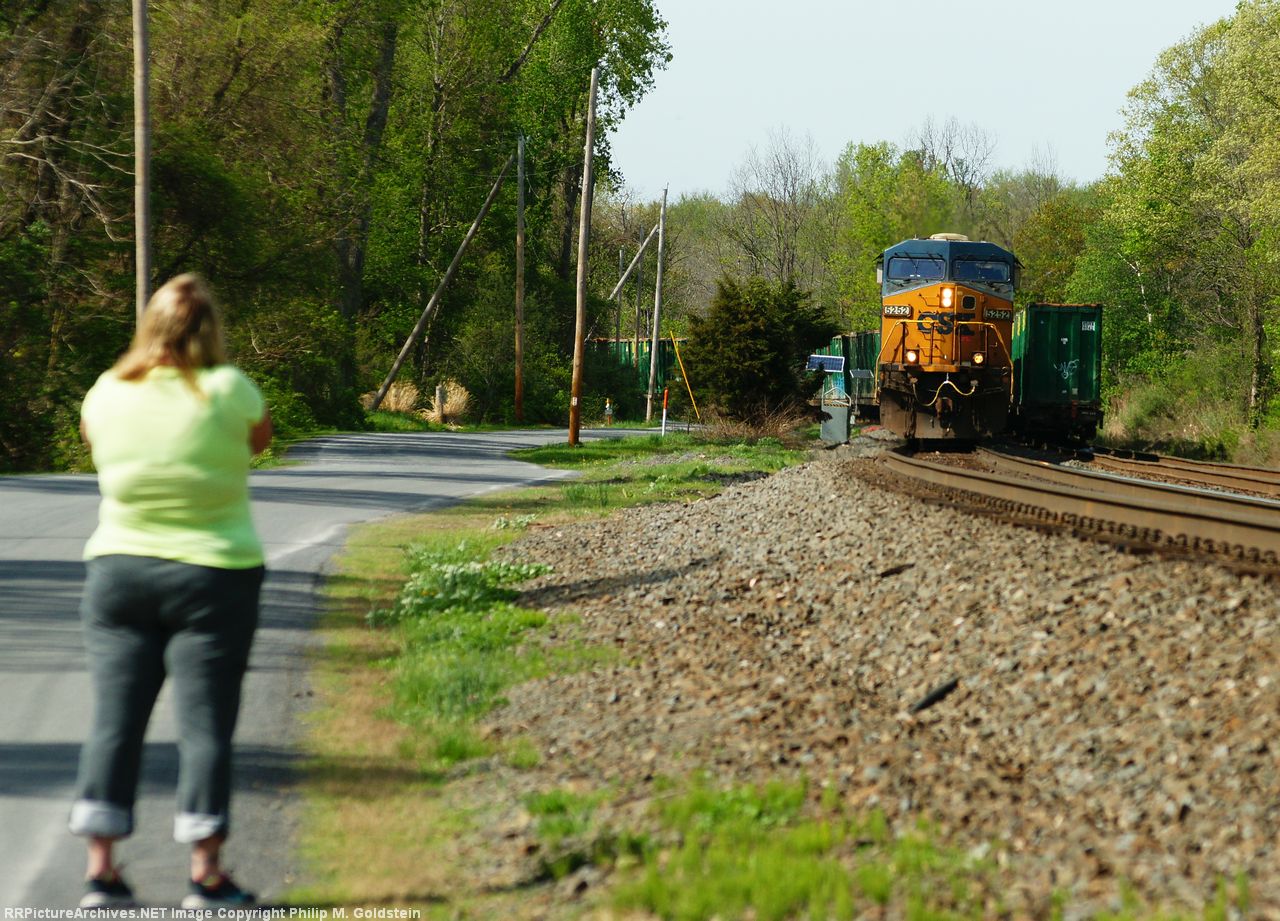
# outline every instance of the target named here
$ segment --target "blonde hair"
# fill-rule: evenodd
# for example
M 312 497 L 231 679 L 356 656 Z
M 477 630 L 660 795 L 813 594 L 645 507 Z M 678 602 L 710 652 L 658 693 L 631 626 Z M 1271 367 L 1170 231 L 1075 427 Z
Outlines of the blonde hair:
M 121 380 L 138 381 L 158 366 L 173 366 L 197 390 L 194 371 L 227 363 L 222 321 L 204 279 L 194 274 L 183 274 L 173 278 L 155 292 L 149 300 L 129 349 L 114 366 L 115 373 Z

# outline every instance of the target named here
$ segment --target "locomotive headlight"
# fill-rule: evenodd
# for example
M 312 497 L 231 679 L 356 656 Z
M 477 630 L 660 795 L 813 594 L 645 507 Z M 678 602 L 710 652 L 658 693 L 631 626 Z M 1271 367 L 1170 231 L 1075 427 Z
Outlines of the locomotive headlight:
M 972 353 L 972 362 L 976 365 L 981 365 L 985 363 L 985 354 L 981 351 Z
M 917 363 L 919 356 L 918 352 L 914 349 L 910 349 L 905 352 L 905 356 L 907 363 L 913 364 Z
M 949 308 L 953 305 L 954 295 L 954 289 L 949 287 L 943 287 L 941 290 L 941 306 L 945 308 Z

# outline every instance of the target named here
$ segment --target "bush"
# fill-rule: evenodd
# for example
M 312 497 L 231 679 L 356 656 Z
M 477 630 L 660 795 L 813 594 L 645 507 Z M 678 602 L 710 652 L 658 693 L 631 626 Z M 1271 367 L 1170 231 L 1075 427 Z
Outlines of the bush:
M 1243 368 L 1232 348 L 1207 346 L 1166 360 L 1143 372 L 1122 377 L 1110 399 L 1103 433 L 1105 440 L 1117 445 L 1158 450 L 1207 459 L 1226 460 L 1236 455 L 1246 428 L 1245 407 L 1228 395 L 1243 392 Z
M 811 388 L 810 376 L 803 371 L 803 359 L 815 345 L 829 340 L 838 330 L 835 324 L 822 318 L 805 293 L 790 284 L 775 284 L 757 277 L 740 283 L 726 276 L 717 282 L 717 291 L 706 318 L 691 318 L 689 342 L 685 350 L 685 365 L 695 391 L 709 405 L 702 407 L 739 420 L 755 421 L 800 407 Z

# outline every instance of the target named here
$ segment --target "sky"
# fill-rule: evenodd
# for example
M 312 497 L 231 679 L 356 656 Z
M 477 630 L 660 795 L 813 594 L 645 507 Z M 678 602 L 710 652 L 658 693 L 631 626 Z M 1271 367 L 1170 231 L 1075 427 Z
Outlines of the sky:
M 820 156 L 831 164 L 849 143 L 903 142 L 930 117 L 939 124 L 950 118 L 985 129 L 996 141 L 994 166 L 1016 169 L 1049 159 L 1063 178 L 1085 183 L 1107 172 L 1108 134 L 1122 126 L 1126 93 L 1149 75 L 1159 53 L 1199 27 L 1234 12 L 1236 0 L 986 0 L 979 3 L 938 0 L 846 0 L 654 0 L 667 25 L 673 61 L 611 137 L 614 164 L 640 199 L 656 199 L 668 183 L 673 200 L 702 191 L 725 195 L 732 174 L 753 147 L 765 149 L 771 131 L 811 138 Z

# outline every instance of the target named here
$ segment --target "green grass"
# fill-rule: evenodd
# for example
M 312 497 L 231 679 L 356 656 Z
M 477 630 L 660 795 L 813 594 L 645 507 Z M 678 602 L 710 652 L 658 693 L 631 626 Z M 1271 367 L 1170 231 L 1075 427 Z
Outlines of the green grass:
M 420 432 L 445 431 L 447 427 L 429 421 L 416 414 L 380 410 L 365 413 L 365 422 L 369 431 L 387 433 Z
M 891 836 L 882 814 L 849 815 L 836 808 L 807 811 L 805 785 L 772 782 L 759 787 L 712 787 L 705 777 L 695 777 L 680 796 L 662 801 L 654 808 L 662 834 L 677 842 L 674 847 L 646 849 L 640 867 L 625 874 L 612 899 L 618 908 L 648 911 L 659 917 L 687 921 L 748 916 L 764 921 L 804 917 L 850 919 L 887 906 L 899 907 L 909 919 L 963 919 L 984 917 L 987 907 L 978 894 L 993 865 L 936 843 L 927 829 L 903 836 Z
M 527 635 L 547 625 L 547 615 L 511 604 L 516 592 L 512 586 L 547 571 L 547 567 L 502 563 L 486 559 L 492 548 L 514 536 L 511 532 L 483 531 L 458 541 L 454 534 L 415 544 L 406 553 L 410 575 L 391 609 L 376 608 L 367 616 L 370 624 L 398 629 L 399 653 L 391 664 L 392 700 L 386 711 L 396 720 L 417 730 L 430 756 L 427 770 L 439 770 L 492 753 L 475 735 L 471 725 L 497 703 L 508 686 L 549 672 L 549 659 L 539 644 L 525 642 Z M 556 668 L 568 670 L 571 664 L 557 659 Z
M 549 466 L 573 469 L 583 469 L 626 461 L 692 452 L 714 457 L 727 456 L 744 465 L 763 470 L 777 470 L 803 459 L 803 452 L 787 449 L 777 439 L 761 438 L 753 444 L 715 442 L 697 435 L 676 433 L 665 436 L 653 435 L 591 440 L 574 447 L 565 443 L 518 450 L 512 455 L 524 460 Z
M 588 515 L 655 502 L 685 501 L 714 495 L 738 480 L 774 472 L 805 460 L 806 452 L 788 449 L 775 439 L 761 439 L 754 444 L 710 442 L 695 435 L 676 434 L 665 437 L 643 436 L 587 442 L 575 447 L 562 444 L 519 450 L 512 455 L 523 460 L 580 472 L 579 479 L 559 487 L 559 510 Z

